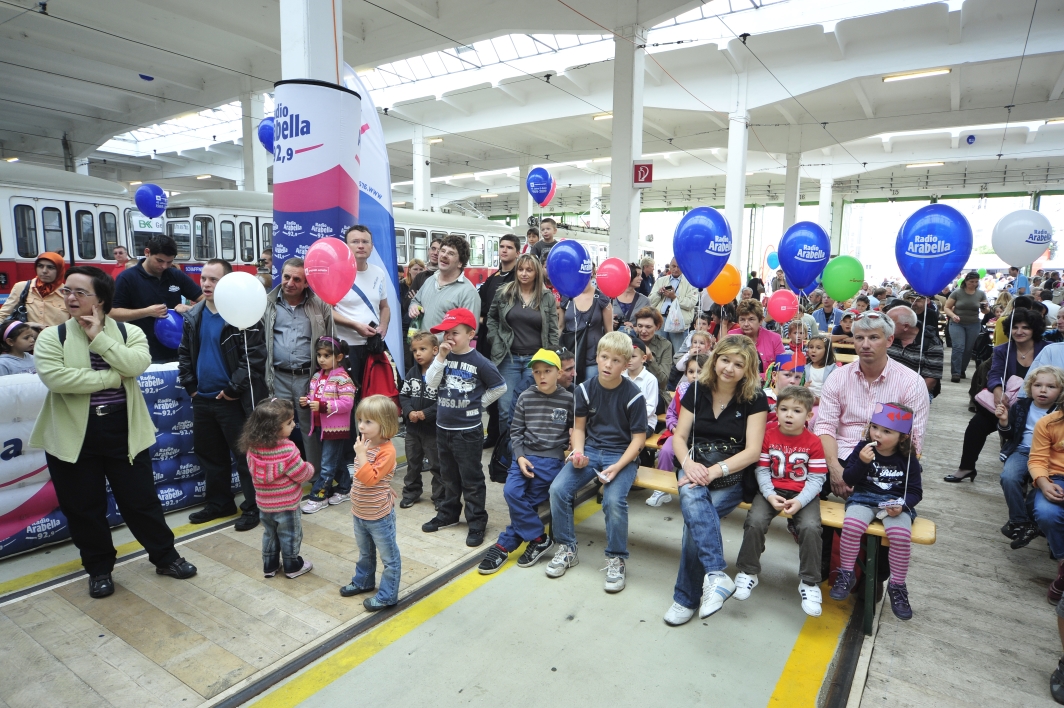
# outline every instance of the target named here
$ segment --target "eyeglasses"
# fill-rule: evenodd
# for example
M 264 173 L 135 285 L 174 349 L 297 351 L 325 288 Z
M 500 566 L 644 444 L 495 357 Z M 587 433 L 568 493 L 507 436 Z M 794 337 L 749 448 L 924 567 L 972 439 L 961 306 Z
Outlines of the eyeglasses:
M 68 287 L 62 287 L 57 290 L 64 298 L 73 295 L 79 299 L 84 299 L 90 297 L 95 297 L 95 293 L 79 289 L 72 289 Z

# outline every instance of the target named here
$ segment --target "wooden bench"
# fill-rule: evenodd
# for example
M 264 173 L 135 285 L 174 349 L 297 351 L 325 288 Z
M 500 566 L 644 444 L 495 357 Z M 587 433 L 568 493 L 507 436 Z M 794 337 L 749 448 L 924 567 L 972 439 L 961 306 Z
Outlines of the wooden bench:
M 865 589 L 864 633 L 870 636 L 874 616 L 877 560 L 880 549 L 889 545 L 882 522 L 875 519 L 868 527 L 865 533 L 866 560 L 863 566 Z M 677 478 L 673 472 L 649 467 L 639 467 L 633 486 L 678 496 Z M 821 500 L 820 505 L 822 526 L 841 529 L 844 521 L 845 507 L 844 503 Z M 912 527 L 912 542 L 923 545 L 930 545 L 936 542 L 937 529 L 934 522 L 919 516 L 914 520 Z M 750 509 L 750 504 L 744 502 L 738 506 L 744 509 Z M 785 518 L 790 515 L 780 513 Z

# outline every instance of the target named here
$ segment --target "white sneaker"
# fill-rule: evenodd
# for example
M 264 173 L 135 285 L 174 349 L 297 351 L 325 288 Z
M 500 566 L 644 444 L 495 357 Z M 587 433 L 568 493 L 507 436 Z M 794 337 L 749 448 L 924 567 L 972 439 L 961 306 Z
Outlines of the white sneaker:
M 606 557 L 606 567 L 602 569 L 607 572 L 604 588 L 607 593 L 616 593 L 622 591 L 625 586 L 625 564 L 623 559 L 615 557 Z
M 548 577 L 557 578 L 565 574 L 567 569 L 573 567 L 579 563 L 576 546 L 570 547 L 564 544 L 560 544 L 554 557 L 546 567 L 545 572 Z
M 329 503 L 327 499 L 316 500 L 313 498 L 305 500 L 300 508 L 303 514 L 313 514 L 327 507 Z
M 686 607 L 678 603 L 674 602 L 664 616 L 664 622 L 670 626 L 679 626 L 688 622 L 695 615 L 695 610 Z
M 646 500 L 646 505 L 653 507 L 658 507 L 664 504 L 666 504 L 672 501 L 672 497 L 670 494 L 660 491 L 654 491 L 652 495 Z
M 811 617 L 817 617 L 821 615 L 822 592 L 819 586 L 815 585 L 808 585 L 801 581 L 799 587 L 799 592 L 802 599 L 801 606 L 804 612 Z
M 758 585 L 758 577 L 755 575 L 749 575 L 740 571 L 734 579 L 735 587 L 734 597 L 738 600 L 744 600 L 749 598 L 753 589 Z
M 335 493 L 327 499 L 329 505 L 338 505 L 342 503 L 349 498 L 348 496 L 340 493 Z
M 702 599 L 699 611 L 699 617 L 704 619 L 720 610 L 726 600 L 734 594 L 736 587 L 732 579 L 723 572 L 719 571 L 711 574 L 706 574 L 704 579 Z

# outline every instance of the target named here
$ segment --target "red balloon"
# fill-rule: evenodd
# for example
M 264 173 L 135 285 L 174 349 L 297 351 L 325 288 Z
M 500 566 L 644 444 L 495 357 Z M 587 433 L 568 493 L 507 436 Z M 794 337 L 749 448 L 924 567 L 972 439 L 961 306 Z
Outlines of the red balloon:
M 782 323 L 791 321 L 799 310 L 799 302 L 797 296 L 792 292 L 788 290 L 780 290 L 775 292 L 768 298 L 767 307 L 769 313 L 774 321 Z
M 631 274 L 628 266 L 621 258 L 613 257 L 604 261 L 599 265 L 596 276 L 598 289 L 608 297 L 612 299 L 617 297 L 627 289 L 631 281 Z
M 310 246 L 304 259 L 307 282 L 314 293 L 324 301 L 334 306 L 349 292 L 355 281 L 357 264 L 353 255 L 345 242 L 335 237 L 323 237 Z

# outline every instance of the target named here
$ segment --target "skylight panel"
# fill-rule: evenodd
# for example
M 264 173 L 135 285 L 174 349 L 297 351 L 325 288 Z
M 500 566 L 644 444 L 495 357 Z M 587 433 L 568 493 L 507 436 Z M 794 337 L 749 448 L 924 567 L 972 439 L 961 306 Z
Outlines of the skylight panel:
M 428 69 L 433 76 L 443 75 L 449 73 L 442 60 L 439 52 L 431 52 L 422 57 Z
M 413 74 L 415 80 L 421 80 L 431 78 L 432 74 L 429 70 L 422 56 L 417 56 L 406 60 L 406 62 Z
M 562 49 L 573 47 L 579 45 L 579 40 L 577 36 L 564 34 L 557 35 L 554 35 L 556 41 L 559 48 Z
M 511 38 L 520 56 L 525 57 L 534 56 L 540 53 L 535 43 L 528 35 L 511 35 Z
M 501 61 L 511 61 L 520 58 L 509 34 L 492 40 L 493 47 L 494 47 L 498 56 Z
M 582 34 L 577 36 L 581 45 L 588 44 L 600 41 L 603 39 L 603 35 L 591 34 Z
M 541 44 L 540 51 L 544 49 L 543 45 L 553 51 L 557 51 L 558 45 L 554 35 L 548 34 L 533 34 L 531 36 L 534 41 Z
M 466 69 L 471 68 L 471 65 L 457 58 L 457 56 L 450 51 L 441 51 L 439 53 L 441 60 L 449 73 L 453 73 L 465 70 Z

